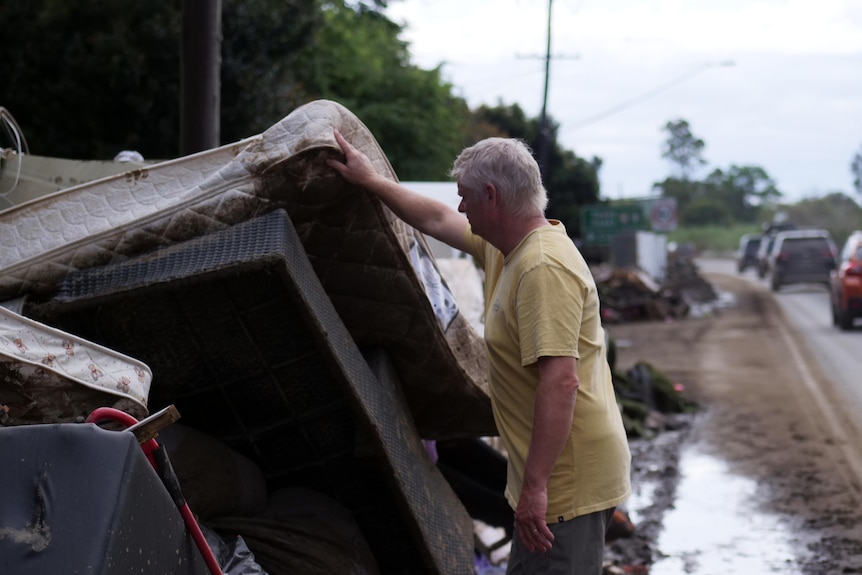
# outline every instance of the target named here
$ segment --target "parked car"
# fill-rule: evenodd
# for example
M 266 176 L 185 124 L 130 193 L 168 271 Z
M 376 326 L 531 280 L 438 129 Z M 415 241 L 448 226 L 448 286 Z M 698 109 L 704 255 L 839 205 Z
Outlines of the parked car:
M 740 239 L 739 247 L 737 253 L 737 268 L 739 273 L 743 273 L 748 267 L 757 268 L 757 254 L 761 241 L 761 236 L 758 234 L 745 234 Z
M 791 230 L 777 233 L 768 257 L 768 266 L 771 277 L 770 285 L 773 291 L 778 291 L 782 286 L 797 283 L 819 283 L 830 286 L 830 273 L 836 268 L 837 250 L 829 232 L 825 230 Z
M 759 279 L 764 279 L 767 275 L 769 270 L 768 265 L 768 257 L 775 240 L 775 233 L 771 234 L 767 234 L 763 236 L 759 245 L 756 257 L 756 263 L 755 265 Z
M 838 266 L 832 273 L 830 277 L 831 305 L 833 324 L 844 330 L 852 329 L 855 318 L 862 318 L 862 231 L 855 231 L 847 239 L 841 251 Z
M 762 225 L 761 241 L 757 251 L 755 268 L 760 279 L 765 279 L 769 272 L 769 265 L 768 258 L 777 234 L 780 232 L 797 229 L 797 225 L 793 222 L 787 221 L 782 222 L 773 222 Z

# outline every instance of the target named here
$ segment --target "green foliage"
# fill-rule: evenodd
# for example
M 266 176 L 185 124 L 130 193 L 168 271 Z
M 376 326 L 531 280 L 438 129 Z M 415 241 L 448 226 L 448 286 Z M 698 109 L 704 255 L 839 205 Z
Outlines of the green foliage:
M 698 251 L 713 251 L 729 253 L 737 249 L 740 237 L 744 234 L 754 234 L 761 233 L 764 223 L 771 220 L 776 209 L 785 218 L 800 227 L 824 229 L 830 232 L 837 246 L 841 246 L 852 231 L 862 229 L 862 206 L 852 198 L 842 193 L 833 193 L 821 198 L 804 199 L 792 205 L 783 205 L 764 212 L 764 217 L 756 222 L 724 225 L 693 225 L 685 224 L 668 234 L 668 240 L 680 244 L 693 244 Z
M 452 161 L 463 147 L 491 134 L 524 138 L 535 150 L 538 120 L 529 118 L 516 106 L 483 107 L 473 115 L 464 100 L 453 95 L 452 86 L 443 80 L 440 69 L 424 70 L 412 65 L 407 44 L 400 39 L 401 27 L 387 19 L 381 11 L 387 0 L 222 0 L 221 89 L 220 143 L 228 143 L 261 132 L 307 101 L 323 98 L 338 101 L 355 113 L 371 130 L 402 180 L 445 180 Z M 15 57 L 0 58 L 0 104 L 9 109 L 21 126 L 33 154 L 86 159 L 110 158 L 123 149 L 136 149 L 148 158 L 171 158 L 179 154 L 182 3 L 157 0 L 76 0 L 29 0 L 25 2 L 0 2 L 3 44 Z M 577 206 L 598 200 L 598 160 L 586 161 L 556 144 L 557 126 L 551 121 L 553 144 L 548 156 L 550 215 L 563 219 L 572 235 L 578 232 Z
M 835 192 L 821 198 L 805 199 L 792 205 L 782 207 L 782 211 L 786 214 L 789 220 L 801 227 L 812 228 L 820 228 L 828 230 L 839 248 L 852 231 L 862 229 L 862 207 L 852 198 L 840 192 Z
M 761 226 L 757 224 L 736 224 L 727 226 L 719 225 L 687 226 L 682 226 L 668 234 L 668 241 L 679 245 L 692 244 L 698 252 L 709 251 L 714 251 L 730 253 L 736 250 L 739 244 L 739 240 L 742 235 L 748 233 L 761 233 Z
M 4 47 L 14 48 L 14 57 L 0 58 L 0 101 L 16 117 L 34 154 L 85 159 L 111 158 L 121 149 L 136 149 L 149 158 L 173 158 L 179 153 L 179 116 L 182 15 L 180 3 L 157 0 L 79 0 L 70 3 L 57 0 L 0 3 Z M 222 43 L 221 140 L 224 144 L 258 132 L 280 119 L 305 98 L 295 77 L 291 75 L 298 46 L 305 44 L 313 29 L 320 26 L 318 0 L 222 0 Z
M 711 197 L 699 197 L 688 203 L 684 209 L 679 211 L 679 219 L 681 223 L 691 226 L 702 226 L 706 225 L 723 226 L 729 225 L 732 221 L 732 216 L 728 208 L 719 198 Z
M 452 161 L 461 150 L 469 116 L 469 110 L 464 100 L 453 95 L 451 85 L 443 81 L 439 69 L 423 70 L 411 64 L 407 45 L 399 39 L 401 28 L 377 12 L 366 9 L 352 9 L 339 2 L 329 2 L 323 13 L 324 26 L 319 29 L 312 42 L 304 48 L 300 59 L 303 88 L 309 99 L 332 99 L 346 106 L 366 124 L 380 144 L 400 178 L 404 180 L 445 180 Z
M 155 0 L 116 0 L 112 2 L 90 1 L 29 0 L 0 3 L 4 57 L 0 59 L 0 102 L 15 116 L 28 141 L 31 153 L 74 158 L 110 158 L 123 148 L 137 149 L 146 155 L 163 155 L 178 148 L 179 35 L 181 23 L 180 14 L 173 4 Z
M 401 30 L 376 10 L 386 2 L 324 2 L 319 0 L 222 0 L 221 143 L 228 143 L 261 132 L 305 102 L 322 97 L 342 102 L 369 126 L 402 179 L 444 180 L 452 160 L 462 147 L 469 111 L 464 100 L 454 97 L 450 85 L 442 81 L 439 70 L 423 71 L 410 64 L 406 45 L 397 37 Z M 123 148 L 136 149 L 149 158 L 170 158 L 179 154 L 180 48 L 182 17 L 180 3 L 151 0 L 80 1 L 72 3 L 47 0 L 0 4 L 4 44 L 17 47 L 14 58 L 0 58 L 0 100 L 22 127 L 33 154 L 78 158 L 110 158 Z
M 759 166 L 733 165 L 727 170 L 715 169 L 702 181 L 691 180 L 688 176 L 694 164 L 705 164 L 700 155 L 705 145 L 702 140 L 694 138 L 685 119 L 666 124 L 669 136 L 661 155 L 679 165 L 680 178 L 669 177 L 653 186 L 653 190 L 663 197 L 676 199 L 681 225 L 729 224 L 733 222 L 748 223 L 759 221 L 763 216 L 763 212 L 774 207 L 782 195 L 766 171 Z
M 229 143 L 262 132 L 288 114 L 291 110 L 309 100 L 297 72 L 301 59 L 301 51 L 324 24 L 321 0 L 222 0 L 221 127 L 221 143 Z
M 653 191 L 663 198 L 671 198 L 676 200 L 678 214 L 683 212 L 696 195 L 697 182 L 669 177 L 662 182 L 653 184 Z
M 731 218 L 736 221 L 743 222 L 757 221 L 761 206 L 767 206 L 774 205 L 782 195 L 777 189 L 774 182 L 762 168 L 755 166 L 742 166 L 732 165 L 726 173 L 717 168 L 706 178 L 704 194 L 714 198 L 725 206 Z

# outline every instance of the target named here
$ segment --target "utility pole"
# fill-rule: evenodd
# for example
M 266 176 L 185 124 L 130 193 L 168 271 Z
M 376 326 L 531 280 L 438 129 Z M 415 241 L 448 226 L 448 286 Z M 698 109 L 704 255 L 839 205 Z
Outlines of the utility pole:
M 568 58 L 565 56 L 553 56 L 551 52 L 552 8 L 553 0 L 548 0 L 546 50 L 544 56 L 544 89 L 538 129 L 539 131 L 534 152 L 540 167 L 542 180 L 546 187 L 549 176 L 549 162 L 551 142 L 551 132 L 547 116 L 547 104 L 549 92 L 550 63 L 553 58 Z M 534 59 L 540 56 L 526 56 Z M 571 59 L 578 59 L 577 55 L 571 57 Z
M 547 187 L 547 180 L 549 176 L 548 165 L 550 142 L 550 132 L 547 121 L 547 104 L 549 88 L 549 77 L 551 54 L 552 8 L 552 4 L 553 0 L 548 0 L 547 37 L 545 60 L 545 69 L 543 99 L 542 104 L 539 126 L 538 145 L 538 161 L 541 172 L 543 184 Z
M 221 18 L 222 0 L 183 0 L 182 13 L 181 78 L 180 151 L 182 156 L 219 146 L 220 136 L 220 79 L 221 57 Z

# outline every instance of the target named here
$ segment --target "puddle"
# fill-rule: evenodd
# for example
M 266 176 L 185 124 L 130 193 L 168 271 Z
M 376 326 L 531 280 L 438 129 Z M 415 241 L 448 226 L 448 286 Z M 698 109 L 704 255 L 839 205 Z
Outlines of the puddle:
M 759 513 L 752 502 L 757 485 L 750 479 L 730 473 L 725 462 L 704 454 L 687 450 L 682 453 L 680 464 L 681 477 L 677 489 L 674 507 L 665 514 L 657 546 L 662 555 L 650 568 L 650 575 L 725 575 L 729 573 L 750 574 L 785 574 L 796 573 L 797 557 L 791 544 L 793 537 L 782 525 L 780 517 Z

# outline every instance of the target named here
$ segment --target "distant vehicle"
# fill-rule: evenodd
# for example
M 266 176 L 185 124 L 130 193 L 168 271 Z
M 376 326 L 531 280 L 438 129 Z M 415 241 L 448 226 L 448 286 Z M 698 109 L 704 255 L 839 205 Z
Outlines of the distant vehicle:
M 833 324 L 844 330 L 852 329 L 855 318 L 862 318 L 862 231 L 855 231 L 847 239 L 840 253 L 839 266 L 830 274 L 831 307 L 833 320 Z
M 763 235 L 755 258 L 756 260 L 755 266 L 757 271 L 758 277 L 762 279 L 766 278 L 769 270 L 768 265 L 768 257 L 775 240 L 775 234 Z
M 771 235 L 773 236 L 779 232 L 784 231 L 796 229 L 798 227 L 794 222 L 790 221 L 785 221 L 781 222 L 776 222 L 766 223 L 762 225 L 762 230 L 763 235 Z
M 795 222 L 784 222 L 775 222 L 767 223 L 762 226 L 763 231 L 760 244 L 757 251 L 755 268 L 760 279 L 765 279 L 769 272 L 769 266 L 768 257 L 772 248 L 776 236 L 779 232 L 797 229 Z
M 737 268 L 739 273 L 743 273 L 748 267 L 757 268 L 757 254 L 761 241 L 761 236 L 758 234 L 745 234 L 740 239 L 739 247 L 737 253 Z
M 836 268 L 837 249 L 828 231 L 816 229 L 814 230 L 791 230 L 777 233 L 768 257 L 768 266 L 771 277 L 770 285 L 773 291 L 778 291 L 782 286 L 797 283 L 819 283 L 830 286 L 830 273 Z

